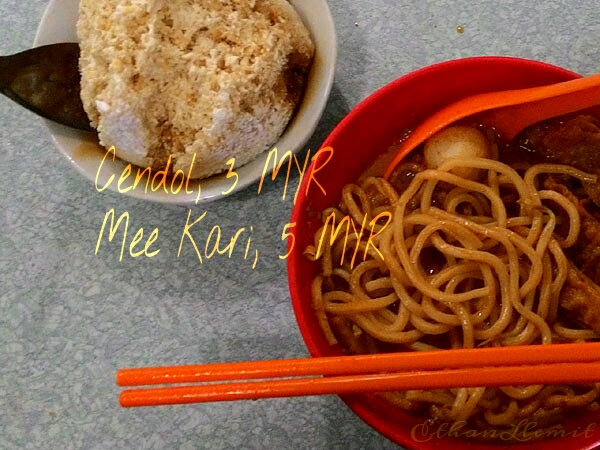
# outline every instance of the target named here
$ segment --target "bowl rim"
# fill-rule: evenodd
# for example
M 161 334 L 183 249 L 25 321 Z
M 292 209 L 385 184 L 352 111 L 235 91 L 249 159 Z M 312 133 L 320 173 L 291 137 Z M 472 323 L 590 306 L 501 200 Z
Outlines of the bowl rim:
M 191 193 L 182 190 L 175 194 L 158 188 L 158 191 L 134 189 L 120 193 L 116 183 L 111 183 L 106 189 L 130 197 L 151 202 L 183 205 L 206 203 L 221 199 L 256 183 L 263 175 L 270 150 L 274 147 L 289 150 L 293 153 L 298 153 L 313 135 L 326 108 L 333 85 L 337 60 L 337 33 L 331 12 L 326 0 L 289 0 L 304 22 L 315 43 L 315 54 L 309 75 L 309 80 L 302 99 L 284 131 L 277 141 L 253 160 L 244 165 L 233 168 L 238 176 L 236 186 L 231 190 L 232 181 L 226 172 L 196 181 L 190 181 L 193 188 Z M 100 171 L 99 167 L 106 153 L 82 151 L 82 145 L 89 147 L 95 142 L 94 134 L 71 129 L 48 120 L 43 119 L 52 141 L 59 151 L 80 174 L 93 183 L 98 179 L 97 185 L 103 186 L 108 182 L 111 175 L 120 176 L 128 163 L 119 159 L 112 161 L 107 158 Z M 58 42 L 77 42 L 76 24 L 79 0 L 50 0 L 39 23 L 33 45 L 37 46 Z M 198 189 L 202 191 L 198 200 Z
M 421 68 L 401 76 L 381 87 L 365 98 L 343 118 L 322 143 L 321 148 L 332 147 L 349 126 L 369 108 L 400 86 L 419 78 L 428 77 L 431 73 L 461 65 L 493 65 L 516 64 L 522 67 L 529 66 L 537 70 L 568 79 L 582 76 L 567 69 L 541 61 L 511 56 L 472 56 L 444 61 Z M 374 394 L 354 394 L 339 396 L 363 421 L 392 441 L 408 448 L 416 448 L 417 442 L 407 435 L 396 430 L 392 422 L 384 419 L 368 405 L 375 399 Z M 307 324 L 307 320 L 301 308 L 302 302 L 297 280 L 302 280 L 295 258 L 288 258 L 288 280 L 292 305 L 298 327 L 309 353 L 314 357 L 325 356 Z M 566 441 L 567 438 L 550 438 L 535 442 L 524 442 L 510 445 L 514 448 L 521 448 L 527 446 L 533 449 L 550 448 L 558 450 L 568 444 L 577 444 L 577 449 L 584 450 L 595 448 L 600 441 L 600 435 L 593 438 Z M 447 448 L 453 448 L 458 445 L 464 445 L 475 450 L 496 449 L 503 443 L 485 443 L 448 437 L 417 444 L 420 450 Z M 309 208 L 306 192 L 310 178 L 305 176 L 299 188 L 300 195 L 292 210 L 290 223 L 299 223 L 304 210 Z M 308 174 L 317 162 L 315 161 L 307 168 Z M 293 241 L 288 244 L 288 251 L 293 251 Z M 407 411 L 398 410 L 399 414 L 410 415 Z M 333 199 L 338 200 L 337 194 Z

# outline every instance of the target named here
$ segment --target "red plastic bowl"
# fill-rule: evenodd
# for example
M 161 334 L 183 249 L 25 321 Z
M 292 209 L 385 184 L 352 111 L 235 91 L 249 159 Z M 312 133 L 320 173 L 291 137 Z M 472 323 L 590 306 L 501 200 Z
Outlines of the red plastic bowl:
M 303 249 L 312 242 L 314 234 L 318 227 L 316 212 L 339 202 L 341 189 L 343 185 L 356 179 L 374 159 L 399 138 L 404 131 L 412 128 L 429 115 L 443 106 L 466 96 L 487 91 L 523 88 L 562 81 L 578 77 L 575 73 L 545 63 L 509 57 L 474 57 L 441 63 L 421 69 L 400 78 L 380 89 L 363 101 L 344 118 L 323 143 L 322 148 L 331 147 L 334 153 L 326 163 L 327 153 L 316 159 L 306 173 L 310 174 L 314 168 L 320 168 L 313 177 L 305 176 L 290 221 L 296 224 L 294 230 L 294 250 L 288 259 L 288 273 L 292 301 L 298 324 L 308 349 L 313 356 L 328 356 L 341 354 L 340 349 L 327 344 L 320 330 L 312 310 L 310 284 L 319 267 L 303 256 Z M 424 419 L 416 417 L 394 407 L 371 394 L 342 396 L 343 401 L 362 419 L 391 440 L 408 448 L 429 449 L 497 449 L 510 443 L 500 440 L 497 444 L 483 443 L 472 438 L 444 436 L 443 432 L 431 435 L 439 430 L 429 427 L 427 434 L 423 428 Z M 595 430 L 595 423 L 600 423 L 600 413 L 571 418 L 566 424 L 567 437 L 522 442 L 510 445 L 518 448 L 539 449 L 592 449 L 600 442 L 600 426 Z

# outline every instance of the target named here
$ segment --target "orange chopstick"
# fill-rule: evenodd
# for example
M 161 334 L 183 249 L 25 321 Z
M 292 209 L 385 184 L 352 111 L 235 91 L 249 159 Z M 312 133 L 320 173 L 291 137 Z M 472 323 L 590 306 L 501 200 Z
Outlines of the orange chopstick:
M 568 363 L 566 364 L 545 364 L 530 366 L 485 367 L 474 369 L 453 369 L 441 371 L 426 371 L 368 375 L 357 375 L 317 378 L 281 379 L 264 381 L 242 382 L 134 390 L 123 391 L 120 396 L 120 404 L 125 407 L 150 406 L 265 398 L 331 394 L 346 394 L 375 391 L 448 388 L 459 387 L 534 384 L 552 384 L 565 382 L 576 383 L 592 382 L 600 380 L 600 363 Z
M 536 384 L 579 383 L 600 381 L 600 343 L 562 344 L 419 352 L 278 360 L 132 369 L 120 369 L 117 374 L 117 383 L 122 386 L 130 386 L 203 382 L 208 384 L 122 391 L 120 398 L 121 405 L 128 407 L 293 396 L 331 394 L 344 394 L 373 391 L 423 389 L 458 387 Z M 258 378 L 281 378 L 255 381 L 238 381 Z M 224 380 L 239 380 L 229 383 L 213 383 Z M 284 377 L 305 377 L 297 379 L 280 379 Z

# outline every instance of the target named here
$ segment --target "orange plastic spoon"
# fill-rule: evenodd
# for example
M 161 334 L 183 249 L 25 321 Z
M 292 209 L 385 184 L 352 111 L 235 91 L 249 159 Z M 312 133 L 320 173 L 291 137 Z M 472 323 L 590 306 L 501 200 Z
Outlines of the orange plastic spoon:
M 401 145 L 386 169 L 384 177 L 388 179 L 397 165 L 409 152 L 436 133 L 454 122 L 478 113 L 478 122 L 488 126 L 492 126 L 507 140 L 511 140 L 519 132 L 528 126 L 543 120 L 591 107 L 600 105 L 600 73 L 589 76 L 554 84 L 531 88 L 484 93 L 462 99 L 436 112 L 419 125 Z

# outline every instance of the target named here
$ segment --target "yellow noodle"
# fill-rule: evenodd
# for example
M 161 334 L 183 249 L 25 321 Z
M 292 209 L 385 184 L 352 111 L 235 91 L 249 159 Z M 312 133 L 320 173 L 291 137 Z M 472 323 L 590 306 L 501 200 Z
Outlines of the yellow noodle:
M 498 387 L 501 391 L 513 398 L 521 400 L 530 398 L 539 393 L 543 389 L 544 385 L 532 385 L 528 386 L 523 386 L 519 387 L 511 386 Z
M 517 401 L 513 399 L 509 401 L 508 405 L 504 411 L 500 412 L 496 412 L 491 410 L 487 410 L 484 412 L 484 416 L 488 423 L 493 426 L 500 426 L 515 423 L 518 416 L 518 406 Z
M 498 161 L 474 158 L 467 160 L 452 159 L 437 169 L 419 172 L 404 192 L 399 193 L 385 179 L 370 177 L 344 188 L 340 207 L 327 209 L 322 215 L 324 226 L 316 233 L 314 243 L 306 249 L 307 258 L 321 262 L 321 274 L 313 281 L 313 305 L 320 325 L 329 343 L 337 342 L 334 332 L 327 321 L 327 317 L 339 316 L 378 341 L 398 345 L 407 350 L 424 351 L 440 348 L 461 348 L 485 346 L 544 344 L 556 340 L 581 341 L 600 337 L 590 330 L 569 328 L 558 321 L 559 296 L 570 266 L 562 250 L 575 244 L 581 226 L 577 207 L 564 196 L 554 191 L 538 189 L 537 178 L 544 173 L 565 174 L 586 182 L 596 181 L 595 177 L 566 166 L 543 164 L 524 168 L 524 175 Z M 533 417 L 550 427 L 566 406 L 579 407 L 598 400 L 598 385 L 576 390 L 567 386 L 548 387 L 535 385 L 492 388 L 466 388 L 383 393 L 393 404 L 406 409 L 427 405 L 433 419 L 468 422 L 484 428 L 511 427 L 523 419 Z M 380 212 L 390 212 L 393 218 L 387 227 L 375 223 L 374 231 L 380 232 L 368 246 L 369 224 Z M 456 167 L 476 168 L 481 172 L 481 181 L 464 179 L 451 172 Z M 330 237 L 347 215 L 354 221 L 347 234 L 343 229 L 331 242 Z M 566 219 L 564 236 L 556 234 L 557 216 Z M 336 223 L 326 222 L 332 213 Z

